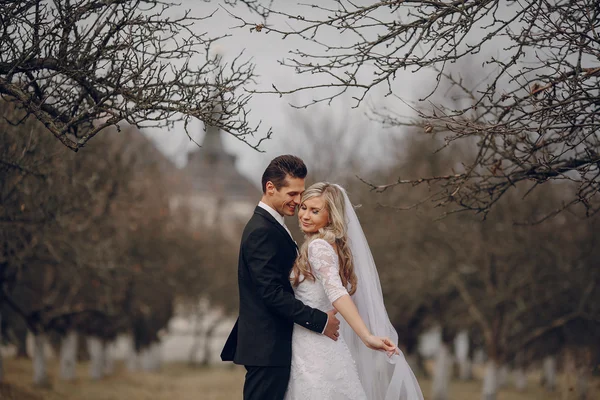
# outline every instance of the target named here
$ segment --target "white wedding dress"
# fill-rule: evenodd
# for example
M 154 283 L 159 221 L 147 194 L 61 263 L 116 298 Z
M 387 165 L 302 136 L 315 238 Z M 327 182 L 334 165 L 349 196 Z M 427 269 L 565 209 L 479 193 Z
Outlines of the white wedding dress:
M 336 341 L 295 324 L 292 339 L 292 351 L 291 374 L 285 400 L 368 400 L 359 378 L 357 368 L 347 345 L 342 336 Z M 295 289 L 295 297 L 306 305 L 326 312 L 333 309 L 332 303 L 340 297 L 349 294 L 341 281 L 339 274 L 339 263 L 337 254 L 332 246 L 323 239 L 316 239 L 309 244 L 308 251 L 308 260 L 316 279 L 315 281 L 305 279 Z

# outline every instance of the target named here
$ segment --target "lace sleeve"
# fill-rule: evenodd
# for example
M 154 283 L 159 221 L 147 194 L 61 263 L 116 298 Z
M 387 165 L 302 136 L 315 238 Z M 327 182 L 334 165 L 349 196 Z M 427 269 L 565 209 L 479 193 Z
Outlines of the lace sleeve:
M 339 263 L 337 254 L 331 245 L 323 239 L 317 239 L 309 244 L 308 253 L 309 262 L 316 277 L 322 284 L 329 299 L 332 303 L 342 296 L 348 294 L 347 290 L 343 285 L 339 273 Z

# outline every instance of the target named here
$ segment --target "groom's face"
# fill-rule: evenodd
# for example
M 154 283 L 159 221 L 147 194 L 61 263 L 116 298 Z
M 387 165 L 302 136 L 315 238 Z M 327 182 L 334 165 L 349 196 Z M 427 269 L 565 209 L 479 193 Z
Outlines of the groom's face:
M 305 189 L 305 183 L 303 178 L 294 178 L 288 175 L 286 178 L 286 185 L 282 186 L 278 191 L 271 182 L 267 182 L 267 190 L 271 202 L 271 206 L 280 214 L 284 216 L 294 216 L 297 208 L 300 203 L 301 196 Z

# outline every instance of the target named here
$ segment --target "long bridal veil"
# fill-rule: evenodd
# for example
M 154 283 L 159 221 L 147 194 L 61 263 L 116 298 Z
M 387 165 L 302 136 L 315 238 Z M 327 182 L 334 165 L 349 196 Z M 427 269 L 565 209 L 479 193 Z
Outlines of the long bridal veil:
M 423 396 L 418 383 L 403 354 L 390 356 L 385 353 L 368 349 L 347 323 L 341 318 L 340 332 L 349 348 L 358 370 L 360 380 L 369 400 L 423 400 Z M 357 216 L 346 192 L 341 186 L 335 185 L 344 193 L 347 230 L 349 244 L 354 260 L 354 267 L 358 282 L 356 292 L 351 296 L 364 322 L 372 333 L 378 336 L 388 336 L 394 343 L 398 344 L 398 336 L 389 319 L 384 303 L 379 277 L 371 251 Z

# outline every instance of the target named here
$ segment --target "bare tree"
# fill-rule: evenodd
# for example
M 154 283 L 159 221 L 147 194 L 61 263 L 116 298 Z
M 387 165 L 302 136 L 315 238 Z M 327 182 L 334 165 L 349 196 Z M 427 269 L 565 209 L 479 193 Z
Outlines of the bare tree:
M 193 26 L 212 16 L 195 17 L 188 10 L 178 15 L 176 6 L 156 0 L 111 0 L 107 1 L 85 0 L 0 0 L 0 96 L 28 112 L 24 118 L 34 117 L 43 123 L 46 128 L 69 149 L 77 151 L 99 132 L 110 125 L 127 124 L 143 127 L 154 126 L 165 127 L 177 120 L 184 120 L 186 127 L 192 117 L 221 129 L 246 142 L 258 129 L 247 120 L 249 95 L 239 90 L 254 79 L 253 65 L 238 57 L 228 64 L 221 64 L 219 55 L 209 55 L 212 44 L 220 38 L 197 32 Z M 257 149 L 260 141 L 249 145 Z M 23 119 L 10 121 L 18 124 Z
M 10 311 L 9 330 L 14 337 L 20 330 L 14 314 L 22 318 L 36 338 L 34 365 L 36 384 L 46 384 L 47 380 L 44 358 L 45 334 L 56 333 L 71 339 L 75 331 L 92 336 L 92 377 L 101 378 L 105 364 L 106 343 L 142 319 L 145 337 L 152 341 L 171 315 L 173 287 L 168 280 L 168 244 L 161 233 L 169 217 L 161 170 L 156 159 L 157 149 L 135 129 L 108 132 L 89 144 L 91 151 L 77 156 L 45 133 L 40 123 L 31 119 L 17 126 L 10 126 L 4 118 L 0 122 L 0 140 L 5 144 L 0 155 L 0 197 L 1 201 L 0 214 L 0 297 L 3 315 Z M 63 378 L 73 379 L 77 341 L 68 339 L 62 349 Z M 22 117 L 23 111 L 3 102 L 3 116 Z
M 409 213 L 396 211 L 393 207 L 377 208 L 377 203 L 387 204 L 412 203 L 431 194 L 424 187 L 412 189 L 403 188 L 374 196 L 365 189 L 356 188 L 354 200 L 363 205 L 359 210 L 361 220 L 378 266 L 389 315 L 398 329 L 401 344 L 408 350 L 411 338 L 423 329 L 436 324 L 442 327 L 442 340 L 448 344 L 459 330 L 464 329 L 485 348 L 489 361 L 484 393 L 486 399 L 494 399 L 498 390 L 499 370 L 510 363 L 536 362 L 546 356 L 560 354 L 567 346 L 565 339 L 554 344 L 566 329 L 583 347 L 572 352 L 593 352 L 594 346 L 585 342 L 598 318 L 598 275 L 594 266 L 597 217 L 582 220 L 566 213 L 537 226 L 514 226 L 511 220 L 528 217 L 537 218 L 550 212 L 553 199 L 562 196 L 564 183 L 545 186 L 522 200 L 523 191 L 518 188 L 501 199 L 485 221 L 478 221 L 470 214 L 455 214 L 439 221 L 430 221 L 437 212 L 432 204 L 425 204 Z M 464 152 L 453 146 L 443 153 L 432 153 L 436 145 L 425 137 L 401 141 L 402 162 L 369 178 L 385 179 L 395 175 L 410 176 L 446 173 Z M 587 361 L 575 367 L 589 374 L 592 365 Z M 439 395 L 444 396 L 444 385 L 440 385 Z
M 577 204 L 582 205 L 588 217 L 599 210 L 600 162 L 599 148 L 600 50 L 600 8 L 596 0 L 457 0 L 395 0 L 363 3 L 343 0 L 308 5 L 305 13 L 292 14 L 272 7 L 271 13 L 287 19 L 286 26 L 258 25 L 238 17 L 242 27 L 252 27 L 253 34 L 276 33 L 284 37 L 297 36 L 315 44 L 311 50 L 294 50 L 282 63 L 295 69 L 298 74 L 322 76 L 326 80 L 314 85 L 301 85 L 287 89 L 274 88 L 272 92 L 280 95 L 308 91 L 315 93 L 314 100 L 304 106 L 333 99 L 350 91 L 360 103 L 375 86 L 388 88 L 388 95 L 398 97 L 393 86 L 405 70 L 415 73 L 427 69 L 434 70 L 438 76 L 433 89 L 424 100 L 447 83 L 456 88 L 468 100 L 456 108 L 435 104 L 426 109 L 420 104 L 415 108 L 419 119 L 404 118 L 392 109 L 377 111 L 377 116 L 392 125 L 419 125 L 428 133 L 440 133 L 447 142 L 465 142 L 475 146 L 475 151 L 449 174 L 397 180 L 389 184 L 372 184 L 373 188 L 380 191 L 402 184 L 435 185 L 437 195 L 431 198 L 434 204 L 454 206 L 447 212 L 470 210 L 486 214 L 498 199 L 522 181 L 532 190 L 549 181 L 564 180 L 572 183 L 563 201 L 548 216 Z M 450 65 L 459 61 L 465 64 L 481 64 L 487 76 L 479 84 L 465 85 L 461 75 L 450 71 Z M 340 34 L 345 35 L 346 41 L 337 40 Z

